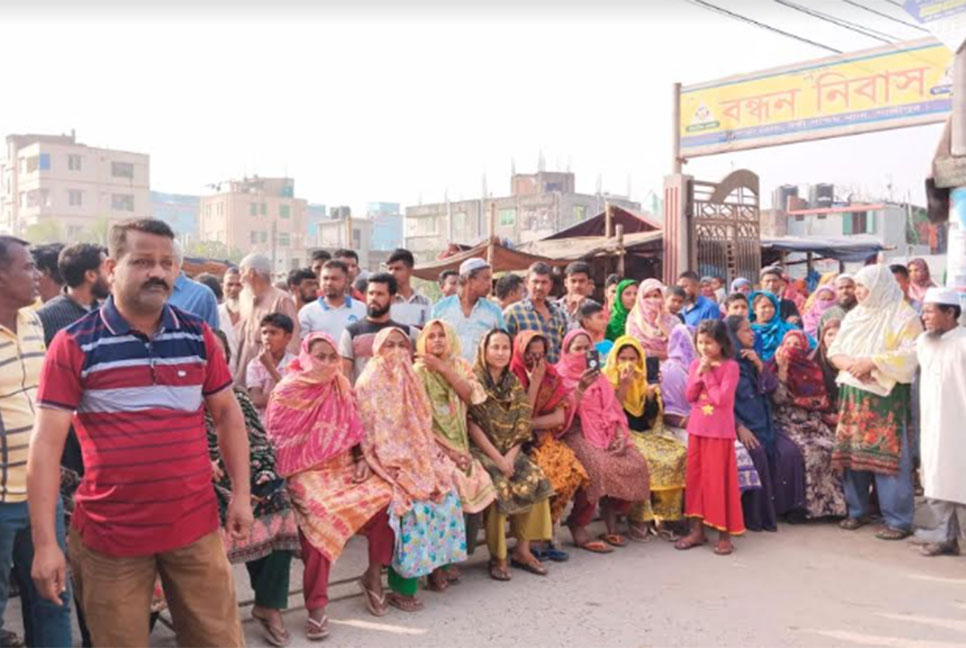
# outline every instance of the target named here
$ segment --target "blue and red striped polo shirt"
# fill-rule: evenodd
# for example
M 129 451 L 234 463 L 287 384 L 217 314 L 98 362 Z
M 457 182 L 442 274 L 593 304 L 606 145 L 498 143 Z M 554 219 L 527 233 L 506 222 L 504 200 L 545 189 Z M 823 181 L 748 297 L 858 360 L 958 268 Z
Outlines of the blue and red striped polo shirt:
M 212 474 L 204 422 L 204 398 L 231 387 L 232 379 L 220 346 L 207 324 L 197 317 L 170 306 L 164 306 L 160 328 L 152 339 L 132 329 L 115 307 L 112 297 L 100 308 L 58 333 L 50 345 L 40 379 L 37 399 L 42 407 L 75 411 L 74 423 L 83 454 L 85 474 L 76 494 L 72 523 L 88 547 L 113 556 L 149 555 L 183 547 L 218 529 L 218 509 L 211 482 Z

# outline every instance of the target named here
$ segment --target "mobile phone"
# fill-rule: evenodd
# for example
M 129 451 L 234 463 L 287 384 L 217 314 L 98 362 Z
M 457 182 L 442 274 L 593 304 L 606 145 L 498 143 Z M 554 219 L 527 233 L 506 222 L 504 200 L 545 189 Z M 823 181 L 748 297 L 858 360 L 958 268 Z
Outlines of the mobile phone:
M 596 349 L 592 348 L 586 352 L 587 368 L 593 371 L 600 371 L 600 354 Z
M 659 381 L 660 362 L 658 358 L 654 357 L 647 357 L 645 361 L 646 365 L 646 377 L 648 384 L 657 384 Z

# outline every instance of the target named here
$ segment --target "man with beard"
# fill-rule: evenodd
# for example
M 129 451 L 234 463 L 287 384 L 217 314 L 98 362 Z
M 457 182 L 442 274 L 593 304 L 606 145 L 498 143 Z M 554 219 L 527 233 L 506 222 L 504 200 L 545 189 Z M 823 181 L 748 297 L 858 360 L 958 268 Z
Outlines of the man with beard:
M 240 318 L 239 309 L 239 296 L 243 286 L 241 282 L 240 272 L 237 267 L 228 267 L 222 279 L 222 287 L 223 299 L 218 307 L 219 327 L 225 334 L 228 340 L 231 357 L 234 357 L 238 350 L 239 339 L 237 329 Z
M 722 315 L 718 305 L 700 294 L 700 279 L 694 271 L 686 271 L 680 274 L 677 284 L 686 294 L 686 299 L 680 312 L 683 316 L 687 325 L 697 327 L 701 321 L 708 319 L 721 319 Z
M 319 286 L 319 281 L 317 275 L 307 268 L 292 270 L 289 274 L 287 280 L 288 289 L 294 300 L 297 311 L 299 311 L 306 305 L 314 301 L 318 298 Z
M 408 332 L 414 347 L 418 332 L 415 328 L 393 321 L 390 317 L 390 311 L 393 300 L 398 291 L 398 287 L 395 278 L 386 271 L 369 276 L 366 297 L 366 317 L 347 326 L 340 337 L 339 352 L 343 359 L 343 369 L 346 376 L 354 383 L 373 355 L 373 343 L 378 332 L 387 327 L 396 327 Z
M 232 381 L 220 346 L 208 325 L 202 319 L 167 303 L 179 270 L 173 249 L 173 232 L 162 220 L 142 219 L 112 225 L 106 266 L 113 292 L 103 305 L 56 335 L 47 353 L 39 379 L 36 414 L 27 463 L 27 487 L 34 552 L 32 577 L 43 598 L 60 606 L 67 587 L 67 568 L 56 530 L 64 521 L 58 506 L 59 461 L 71 422 L 76 426 L 87 470 L 77 492 L 68 545 L 73 578 L 95 646 L 148 645 L 148 612 L 157 575 L 161 574 L 179 645 L 244 646 L 231 570 L 219 533 L 219 510 L 213 487 L 204 414 L 210 414 L 233 491 L 226 513 L 226 534 L 237 541 L 248 538 L 252 525 L 248 440 L 243 416 L 231 387 Z
M 347 326 L 366 317 L 366 304 L 346 294 L 346 284 L 348 280 L 348 267 L 341 261 L 333 259 L 325 262 L 321 269 L 321 296 L 301 308 L 298 315 L 301 334 L 303 338 L 309 334 L 319 331 L 327 332 L 334 340 L 340 340 Z
M 835 279 L 835 287 L 837 300 L 837 304 L 831 308 L 821 317 L 820 321 L 819 330 L 823 329 L 827 321 L 834 319 L 843 319 L 847 313 L 853 309 L 857 304 L 855 281 L 852 276 L 846 273 L 842 273 Z
M 207 286 L 191 279 L 181 270 L 184 260 L 183 249 L 179 243 L 174 241 L 174 253 L 179 272 L 169 299 L 171 305 L 198 316 L 206 322 L 213 331 L 219 328 L 218 305 L 217 300 L 212 292 Z
M 55 334 L 98 307 L 100 301 L 106 299 L 110 291 L 103 263 L 106 256 L 100 246 L 84 243 L 79 243 L 63 248 L 58 259 L 58 272 L 65 281 L 65 285 L 60 295 L 48 301 L 37 313 L 44 327 L 45 344 L 49 346 Z
M 963 402 L 966 398 L 966 329 L 958 324 L 961 311 L 959 296 L 954 290 L 933 287 L 926 290 L 922 314 L 927 334 L 917 338 L 917 354 L 921 370 L 920 389 L 921 474 L 924 492 L 935 521 L 934 529 L 917 529 L 916 538 L 927 543 L 920 549 L 925 556 L 961 553 L 960 541 L 966 541 L 966 477 L 963 472 L 963 458 L 966 454 L 966 430 L 962 423 Z

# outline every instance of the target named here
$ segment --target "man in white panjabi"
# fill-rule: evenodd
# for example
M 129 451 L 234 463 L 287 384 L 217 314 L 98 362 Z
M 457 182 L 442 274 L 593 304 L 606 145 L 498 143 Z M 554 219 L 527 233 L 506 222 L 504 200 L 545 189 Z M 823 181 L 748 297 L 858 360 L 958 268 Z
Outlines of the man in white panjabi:
M 917 353 L 921 370 L 920 392 L 921 404 L 921 461 L 922 481 L 928 506 L 937 523 L 933 529 L 918 529 L 916 539 L 926 542 L 920 550 L 925 555 L 959 554 L 959 541 L 966 541 L 966 473 L 963 469 L 963 460 L 966 455 L 966 428 L 963 424 L 963 405 L 966 400 L 966 328 L 958 325 L 961 309 L 958 294 L 950 289 L 930 288 L 925 295 L 922 314 L 927 332 L 917 339 Z

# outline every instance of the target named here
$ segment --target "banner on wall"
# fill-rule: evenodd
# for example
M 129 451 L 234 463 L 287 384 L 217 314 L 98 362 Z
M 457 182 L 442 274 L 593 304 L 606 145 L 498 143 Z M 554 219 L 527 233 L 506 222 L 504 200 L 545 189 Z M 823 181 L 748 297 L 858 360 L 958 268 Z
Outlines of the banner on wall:
M 820 59 L 746 75 L 736 76 L 682 88 L 680 98 L 680 156 L 684 158 L 940 122 L 945 120 L 951 109 L 951 78 L 952 52 L 938 40 L 930 38 Z

